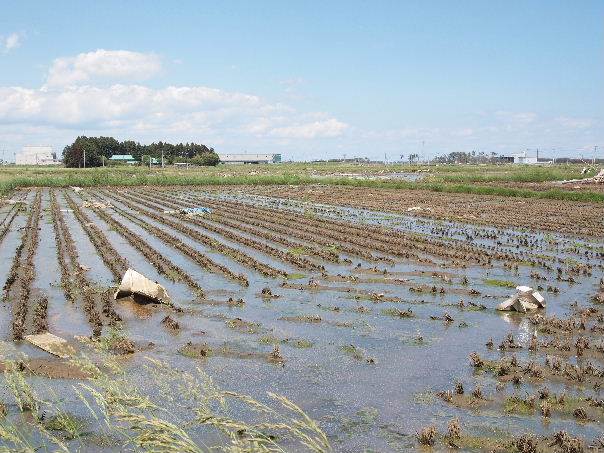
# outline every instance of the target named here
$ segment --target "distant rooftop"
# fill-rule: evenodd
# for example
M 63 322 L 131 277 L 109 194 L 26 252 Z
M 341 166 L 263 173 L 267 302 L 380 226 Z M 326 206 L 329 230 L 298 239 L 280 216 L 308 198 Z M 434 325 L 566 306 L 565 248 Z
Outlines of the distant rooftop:
M 132 155 L 114 155 L 112 156 L 111 156 L 110 160 L 119 161 L 131 161 L 135 160 Z

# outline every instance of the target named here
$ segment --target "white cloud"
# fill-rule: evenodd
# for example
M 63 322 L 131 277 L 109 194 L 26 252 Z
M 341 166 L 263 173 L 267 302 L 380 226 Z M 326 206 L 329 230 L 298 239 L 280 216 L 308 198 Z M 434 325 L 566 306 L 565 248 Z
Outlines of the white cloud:
M 271 129 L 269 133 L 271 136 L 289 138 L 294 138 L 311 139 L 319 137 L 336 137 L 341 135 L 348 126 L 347 124 L 333 118 L 321 120 L 288 126 L 278 127 Z
M 586 118 L 559 117 L 555 119 L 557 123 L 564 127 L 572 129 L 585 129 L 593 126 L 594 122 L 592 119 Z
M 518 112 L 500 111 L 496 111 L 494 115 L 497 119 L 513 124 L 519 125 L 523 125 L 533 123 L 538 120 L 538 115 L 534 112 Z
M 0 37 L 0 51 L 3 53 L 7 53 L 17 48 L 21 45 L 21 34 L 14 32 L 16 33 L 12 33 L 6 37 Z
M 156 55 L 120 50 L 99 50 L 54 60 L 48 73 L 46 84 L 38 89 L 18 87 L 0 87 L 0 124 L 69 131 L 104 131 L 137 139 L 142 136 L 151 136 L 166 139 L 168 135 L 183 140 L 187 137 L 211 137 L 219 142 L 224 137 L 233 137 L 244 143 L 260 139 L 266 142 L 293 139 L 314 139 L 340 136 L 348 127 L 345 123 L 322 113 L 301 113 L 287 105 L 269 102 L 254 95 L 201 86 L 170 86 L 158 89 L 131 82 L 147 78 L 161 71 L 161 61 Z M 102 84 L 112 79 L 114 84 Z
M 140 81 L 148 79 L 158 73 L 161 69 L 161 60 L 157 55 L 150 53 L 142 53 L 124 50 L 109 50 L 99 49 L 95 51 L 79 54 L 74 57 L 64 57 L 55 59 L 48 72 L 47 83 L 48 87 L 64 86 L 109 80 L 132 81 Z
M 56 129 L 71 130 L 108 130 L 137 139 L 142 134 L 160 137 L 168 135 L 184 137 L 198 136 L 219 138 L 225 136 L 245 141 L 277 138 L 298 139 L 313 139 L 340 136 L 348 126 L 335 118 L 326 118 L 324 114 L 302 114 L 285 105 L 269 103 L 257 96 L 200 86 L 188 87 L 171 86 L 159 89 L 138 85 L 115 84 L 107 87 L 98 87 L 87 85 L 74 85 L 36 89 L 17 87 L 0 87 L 0 124 L 15 124 L 31 126 L 48 126 Z

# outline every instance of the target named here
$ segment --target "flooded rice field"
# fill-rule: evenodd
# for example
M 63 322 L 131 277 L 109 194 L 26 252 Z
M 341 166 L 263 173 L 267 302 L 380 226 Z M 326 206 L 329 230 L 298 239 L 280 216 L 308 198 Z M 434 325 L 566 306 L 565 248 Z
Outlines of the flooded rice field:
M 17 191 L 0 209 L 0 273 L 5 279 L 0 321 L 4 358 L 26 353 L 28 375 L 34 387 L 64 400 L 66 409 L 83 417 L 88 435 L 63 439 L 69 449 L 119 451 L 109 440 L 98 442 L 99 423 L 82 409 L 81 401 L 70 389 L 84 382 L 87 374 L 65 359 L 56 358 L 24 341 L 25 336 L 47 331 L 73 343 L 120 334 L 120 340 L 111 344 L 129 382 L 152 394 L 158 385 L 141 372 L 149 356 L 186 372 L 201 368 L 218 387 L 265 400 L 269 391 L 287 397 L 318 423 L 335 451 L 406 451 L 430 444 L 435 450 L 457 449 L 482 451 L 580 451 L 602 440 L 604 364 L 604 290 L 603 275 L 604 241 L 602 219 L 574 226 L 546 205 L 515 225 L 500 219 L 479 225 L 456 222 L 455 216 L 434 218 L 412 216 L 413 212 L 387 205 L 387 198 L 373 204 L 345 198 L 346 191 L 333 188 L 333 196 L 288 197 L 284 188 L 266 187 L 255 190 L 144 187 L 73 190 L 34 189 Z M 114 299 L 114 291 L 129 267 L 166 287 L 171 304 L 142 304 L 131 298 Z M 520 285 L 529 286 L 543 294 L 547 307 L 524 313 L 495 310 Z M 19 404 L 5 387 L 2 396 L 7 417 L 17 417 Z M 180 389 L 172 409 L 174 417 L 186 409 L 187 391 Z M 225 440 L 194 433 L 200 443 L 209 447 Z M 564 235 L 551 228 L 535 227 L 559 224 Z M 192 214 L 186 210 L 202 207 L 210 211 Z

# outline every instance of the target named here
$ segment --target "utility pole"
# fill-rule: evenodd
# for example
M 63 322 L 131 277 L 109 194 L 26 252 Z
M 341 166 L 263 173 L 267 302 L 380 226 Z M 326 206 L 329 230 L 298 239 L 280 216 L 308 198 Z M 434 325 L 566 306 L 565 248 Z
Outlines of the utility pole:
M 86 166 L 86 153 L 84 148 L 83 153 L 83 167 L 85 170 Z
M 163 170 L 164 167 L 164 152 L 162 147 L 161 154 L 161 166 Z

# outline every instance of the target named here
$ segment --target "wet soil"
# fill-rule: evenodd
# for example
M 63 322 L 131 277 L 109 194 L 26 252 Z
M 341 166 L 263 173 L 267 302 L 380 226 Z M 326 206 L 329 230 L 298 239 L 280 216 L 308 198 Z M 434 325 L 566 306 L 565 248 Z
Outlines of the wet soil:
M 268 391 L 283 394 L 302 407 L 325 430 L 337 451 L 388 451 L 415 450 L 421 430 L 434 426 L 434 447 L 482 450 L 515 449 L 527 431 L 536 435 L 538 447 L 562 448 L 555 436 L 562 430 L 588 445 L 601 434 L 600 388 L 604 382 L 604 315 L 601 304 L 604 245 L 601 230 L 588 206 L 529 202 L 534 216 L 518 220 L 493 197 L 477 198 L 444 194 L 343 189 L 303 188 L 243 188 L 238 189 L 129 187 L 88 191 L 34 189 L 20 193 L 26 207 L 0 206 L 0 249 L 14 257 L 16 271 L 9 274 L 1 322 L 19 326 L 21 290 L 29 291 L 24 334 L 47 330 L 69 339 L 82 333 L 104 343 L 123 361 L 128 375 L 144 389 L 153 391 L 152 383 L 137 382 L 137 371 L 146 356 L 168 361 L 177 368 L 192 370 L 201 366 L 221 387 L 261 398 Z M 174 305 L 140 304 L 130 298 L 114 301 L 113 292 L 127 266 L 139 270 L 166 287 Z M 532 314 L 500 313 L 496 308 L 521 283 L 539 290 L 547 300 L 546 308 Z M 81 379 L 61 361 L 23 342 L 14 342 L 16 350 L 30 355 L 35 376 Z M 463 428 L 458 438 L 446 437 L 448 422 L 457 417 Z M 178 209 L 200 206 L 211 208 L 210 214 L 189 217 Z M 405 211 L 421 202 L 432 203 L 433 211 Z M 41 262 L 59 272 L 44 272 Z M 542 388 L 548 387 L 548 397 L 540 398 Z M 44 247 L 36 247 L 36 230 Z M 476 220 L 469 217 L 473 209 L 480 214 Z M 458 381 L 466 391 L 457 394 Z

